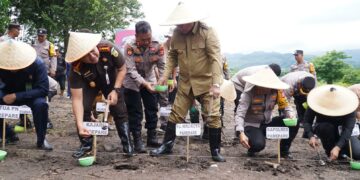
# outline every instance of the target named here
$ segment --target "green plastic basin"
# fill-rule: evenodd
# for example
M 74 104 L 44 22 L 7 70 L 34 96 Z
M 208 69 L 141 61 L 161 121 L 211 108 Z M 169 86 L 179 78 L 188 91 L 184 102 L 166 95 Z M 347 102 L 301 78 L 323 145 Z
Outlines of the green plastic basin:
M 90 166 L 94 163 L 95 159 L 95 157 L 93 156 L 88 156 L 90 157 L 86 157 L 78 159 L 78 161 L 80 165 L 81 166 L 85 167 Z
M 296 118 L 292 119 L 288 118 L 284 118 L 286 119 L 283 119 L 283 121 L 285 125 L 286 126 L 290 127 L 298 125 L 297 124 L 297 119 Z
M 2 150 L 0 150 L 0 161 L 5 159 L 5 158 L 7 154 L 7 152 Z

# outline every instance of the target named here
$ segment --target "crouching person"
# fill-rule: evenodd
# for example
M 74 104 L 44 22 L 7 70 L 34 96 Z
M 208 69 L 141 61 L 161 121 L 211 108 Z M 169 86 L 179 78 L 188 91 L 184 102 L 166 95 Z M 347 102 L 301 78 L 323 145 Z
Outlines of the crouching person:
M 236 126 L 235 128 L 240 134 L 240 142 L 248 151 L 248 155 L 252 156 L 264 149 L 266 144 L 265 135 L 266 127 L 285 127 L 283 120 L 285 118 L 293 118 L 293 110 L 289 105 L 282 90 L 290 87 L 281 81 L 270 68 L 265 68 L 249 76 L 244 76 L 243 79 L 246 82 L 245 87 L 240 99 L 239 105 L 236 112 L 235 119 Z M 297 133 L 296 127 L 289 127 L 290 133 L 290 137 L 287 139 L 282 139 L 280 145 L 281 156 L 287 158 L 291 158 L 291 155 L 289 151 L 291 144 Z M 279 110 L 283 111 L 285 116 L 280 116 L 272 118 L 272 112 L 277 103 Z
M 49 87 L 49 83 L 47 75 L 47 71 L 44 63 L 36 55 L 36 51 L 30 46 L 24 43 L 13 40 L 8 40 L 0 43 L 0 78 L 3 84 L 0 94 L 1 94 L 0 105 L 16 105 L 14 106 L 26 105 L 31 108 L 37 136 L 37 148 L 45 150 L 51 150 L 54 148 L 47 141 L 45 138 L 46 134 L 48 114 L 48 105 L 46 101 L 46 96 L 48 95 Z M 18 139 L 12 129 L 8 126 L 6 129 L 8 137 L 8 141 L 16 141 Z M 0 131 L 2 131 L 3 119 L 0 119 Z
M 131 156 L 133 152 L 129 137 L 129 132 L 126 108 L 124 101 L 123 90 L 121 86 L 126 73 L 125 61 L 119 50 L 110 42 L 103 40 L 101 41 L 101 34 L 70 32 L 69 44 L 65 60 L 70 63 L 72 63 L 72 69 L 70 70 L 69 81 L 71 90 L 73 111 L 75 116 L 78 133 L 81 144 L 80 148 L 73 155 L 73 157 L 78 158 L 91 151 L 93 139 L 89 132 L 83 125 L 83 121 L 91 121 L 91 116 L 92 104 L 99 91 L 101 91 L 107 99 L 110 104 L 110 114 L 113 116 L 115 123 L 123 148 L 124 153 L 129 156 Z
M 330 160 L 335 160 L 344 155 L 349 156 L 349 138 L 351 141 L 353 159 L 360 160 L 360 140 L 356 137 L 351 137 L 356 121 L 356 115 L 355 111 L 358 106 L 359 102 L 358 98 L 355 93 L 348 89 L 347 88 L 335 85 L 326 85 L 313 89 L 308 96 L 308 102 L 309 108 L 306 110 L 304 118 L 304 130 L 310 138 L 309 143 L 311 147 L 315 148 L 319 145 L 316 136 L 320 138 L 323 147 Z M 316 116 L 316 122 L 313 129 L 313 122 Z

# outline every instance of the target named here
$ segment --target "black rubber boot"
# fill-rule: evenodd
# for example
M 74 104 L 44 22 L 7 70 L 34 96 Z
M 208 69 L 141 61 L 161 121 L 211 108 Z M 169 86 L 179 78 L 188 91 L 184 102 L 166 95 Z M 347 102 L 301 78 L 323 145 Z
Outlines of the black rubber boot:
M 206 124 L 204 124 L 203 129 L 202 139 L 207 140 L 209 140 L 209 129 Z
M 226 161 L 224 157 L 221 156 L 220 152 L 221 134 L 221 128 L 209 128 L 209 137 L 210 149 L 212 157 L 213 160 L 217 162 L 224 162 Z
M 84 138 L 80 137 L 80 140 L 81 144 L 78 150 L 77 150 L 73 153 L 72 157 L 77 158 L 79 158 L 90 152 L 91 152 L 92 148 L 93 139 L 92 137 L 86 138 Z
M 156 129 L 148 129 L 147 132 L 147 146 L 150 147 L 159 147 L 161 145 L 158 141 L 157 138 L 157 134 Z
M 146 150 L 142 141 L 141 135 L 141 131 L 134 131 L 133 133 L 132 131 L 134 143 L 134 151 L 138 153 L 146 153 Z
M 293 159 L 293 157 L 289 150 L 291 148 L 288 146 L 284 145 L 280 147 L 280 155 L 281 157 L 287 159 L 291 159 L 289 160 Z
M 37 145 L 38 149 L 49 151 L 52 151 L 53 150 L 53 146 L 45 139 L 44 140 L 42 143 L 38 143 Z
M 124 152 L 126 156 L 133 156 L 133 152 L 134 152 L 131 142 L 130 137 L 129 127 L 128 122 L 125 122 L 121 123 L 115 123 L 116 125 L 119 137 L 120 137 L 123 148 L 123 152 Z
M 150 156 L 159 156 L 165 154 L 170 154 L 172 151 L 173 146 L 175 141 L 176 135 L 176 124 L 169 121 L 168 120 L 166 131 L 164 136 L 163 143 L 160 147 L 151 151 L 150 152 Z

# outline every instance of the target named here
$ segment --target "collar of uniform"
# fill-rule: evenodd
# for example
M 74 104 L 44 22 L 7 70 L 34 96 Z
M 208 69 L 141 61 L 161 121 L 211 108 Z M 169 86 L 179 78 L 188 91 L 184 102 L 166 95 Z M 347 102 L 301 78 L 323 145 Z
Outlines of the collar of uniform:
M 198 30 L 200 25 L 199 20 L 197 23 L 196 21 L 192 30 L 192 33 L 195 34 Z

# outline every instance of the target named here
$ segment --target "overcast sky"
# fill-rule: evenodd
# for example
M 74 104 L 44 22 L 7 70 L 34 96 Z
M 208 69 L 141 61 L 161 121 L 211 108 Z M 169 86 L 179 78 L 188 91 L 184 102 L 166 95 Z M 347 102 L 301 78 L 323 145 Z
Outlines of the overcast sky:
M 221 43 L 223 52 L 232 53 L 237 52 L 244 53 L 248 53 L 256 51 L 273 51 L 285 53 L 290 52 L 296 49 L 302 49 L 307 52 L 326 51 L 331 50 L 360 49 L 360 0 L 190 0 L 186 0 L 184 2 L 196 2 L 200 10 L 207 10 L 209 17 L 204 21 L 216 29 Z M 165 21 L 180 0 L 139 0 L 142 4 L 142 10 L 145 14 L 145 19 L 151 24 L 155 34 L 159 34 L 166 33 L 170 27 L 158 25 Z

